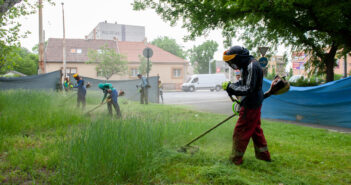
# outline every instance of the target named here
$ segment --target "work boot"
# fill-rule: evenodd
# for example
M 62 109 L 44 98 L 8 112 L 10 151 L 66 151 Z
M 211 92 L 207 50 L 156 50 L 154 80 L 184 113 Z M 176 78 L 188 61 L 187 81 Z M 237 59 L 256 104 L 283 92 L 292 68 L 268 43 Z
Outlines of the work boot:
M 236 165 L 241 165 L 243 162 L 243 157 L 241 156 L 231 156 L 230 159 L 230 161 Z
M 270 157 L 270 153 L 267 151 L 263 152 L 255 152 L 255 157 L 260 160 L 265 160 L 263 161 L 271 162 L 272 161 Z

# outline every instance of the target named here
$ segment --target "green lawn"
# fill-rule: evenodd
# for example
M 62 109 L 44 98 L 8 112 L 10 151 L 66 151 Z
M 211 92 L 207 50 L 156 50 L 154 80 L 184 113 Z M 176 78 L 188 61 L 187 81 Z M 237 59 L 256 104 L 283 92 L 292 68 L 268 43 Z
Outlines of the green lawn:
M 0 91 L 0 184 L 351 184 L 351 134 L 336 133 L 325 130 L 268 121 L 263 121 L 262 124 L 271 154 L 273 162 L 269 163 L 255 159 L 252 143 L 250 143 L 246 152 L 243 165 L 237 167 L 228 161 L 232 143 L 231 138 L 236 119 L 229 121 L 195 143 L 201 149 L 193 154 L 178 153 L 177 149 L 184 144 L 225 118 L 225 115 L 197 112 L 184 107 L 153 104 L 141 106 L 137 103 L 121 99 L 119 101 L 124 119 L 110 119 L 105 105 L 88 117 L 75 108 L 76 97 L 66 100 L 70 96 L 57 93 L 20 91 Z M 87 107 L 88 111 L 101 101 L 102 94 L 88 92 Z

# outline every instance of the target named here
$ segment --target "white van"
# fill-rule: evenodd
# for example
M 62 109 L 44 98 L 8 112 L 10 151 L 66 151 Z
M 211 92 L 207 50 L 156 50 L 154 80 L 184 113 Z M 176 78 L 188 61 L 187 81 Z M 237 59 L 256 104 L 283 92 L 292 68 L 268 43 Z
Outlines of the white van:
M 226 81 L 227 80 L 224 74 L 195 74 L 197 75 L 192 75 L 187 81 L 187 82 L 182 84 L 182 90 L 184 91 L 188 91 L 192 92 L 198 89 L 209 89 L 212 91 L 217 90 L 215 91 L 220 91 L 222 82 Z

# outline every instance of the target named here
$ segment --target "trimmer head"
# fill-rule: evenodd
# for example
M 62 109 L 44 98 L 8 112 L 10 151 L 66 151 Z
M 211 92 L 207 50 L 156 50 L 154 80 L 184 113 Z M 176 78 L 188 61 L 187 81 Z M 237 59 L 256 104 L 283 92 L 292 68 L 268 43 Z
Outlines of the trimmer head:
M 190 146 L 186 145 L 181 147 L 176 151 L 183 153 L 188 153 L 193 154 L 199 151 L 199 147 L 197 146 Z

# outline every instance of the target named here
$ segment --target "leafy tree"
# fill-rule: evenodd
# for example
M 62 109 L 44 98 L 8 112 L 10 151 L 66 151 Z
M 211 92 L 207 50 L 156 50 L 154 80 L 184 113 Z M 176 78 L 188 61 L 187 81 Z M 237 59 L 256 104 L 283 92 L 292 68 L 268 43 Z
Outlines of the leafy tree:
M 122 75 L 126 73 L 127 71 L 127 64 L 126 57 L 122 55 L 117 53 L 114 49 L 109 48 L 105 45 L 98 50 L 90 50 L 88 53 L 89 61 L 85 62 L 89 64 L 95 63 L 97 64 L 96 71 L 98 72 L 108 80 L 112 75 L 117 74 Z
M 207 74 L 209 71 L 209 63 L 213 57 L 218 48 L 218 44 L 214 41 L 210 40 L 211 41 L 207 41 L 202 44 L 198 46 L 195 46 L 187 52 L 189 52 L 190 61 L 191 63 L 194 67 L 195 72 L 202 74 Z M 211 69 L 212 73 L 215 72 L 216 69 L 215 62 L 212 62 L 211 65 Z
M 291 67 L 288 74 L 288 78 L 292 77 L 293 75 L 293 69 Z
M 334 79 L 333 70 L 335 63 L 334 59 L 337 52 L 349 53 L 351 49 L 351 1 L 343 0 L 336 1 L 332 0 L 315 1 L 311 0 L 272 0 L 268 1 L 264 0 L 240 0 L 226 1 L 222 0 L 206 1 L 162 0 L 163 1 L 150 0 L 134 0 L 134 9 L 141 10 L 148 8 L 155 9 L 157 13 L 174 25 L 178 19 L 182 19 L 183 25 L 188 30 L 190 34 L 187 38 L 191 39 L 204 34 L 213 29 L 222 28 L 224 37 L 229 38 L 239 36 L 245 43 L 248 49 L 259 46 L 269 46 L 275 48 L 281 44 L 292 47 L 295 51 L 304 50 L 312 54 L 313 65 L 326 74 L 326 81 L 331 81 Z
M 7 55 L 7 57 L 3 67 L 1 68 L 0 73 L 5 73 L 11 70 L 15 70 L 24 74 L 29 75 L 33 75 L 37 74 L 38 68 L 38 55 L 30 52 L 26 48 L 22 48 L 13 46 L 12 48 L 11 46 L 11 50 Z
M 185 59 L 186 57 L 186 53 L 183 51 L 182 46 L 181 46 L 177 44 L 175 39 L 170 38 L 166 36 L 164 37 L 159 37 L 151 42 L 152 44 L 157 46 L 163 49 L 164 50 L 169 52 L 181 58 Z
M 146 75 L 147 73 L 147 60 L 144 56 L 140 55 L 138 55 L 140 63 L 139 67 L 138 70 L 139 68 L 139 73 L 143 75 Z M 149 61 L 149 70 L 150 72 L 152 67 L 152 63 L 153 62 Z
M 16 47 L 20 47 L 20 43 L 18 41 L 19 38 L 25 38 L 30 32 L 27 31 L 22 34 L 20 31 L 21 25 L 17 20 L 19 17 L 29 15 L 35 13 L 38 6 L 37 1 L 19 0 L 0 0 L 0 71 L 10 69 L 14 67 L 15 63 L 8 61 L 9 59 L 13 58 L 13 51 L 16 50 Z M 45 0 L 52 4 L 51 0 Z M 8 66 L 11 64 L 13 66 Z

